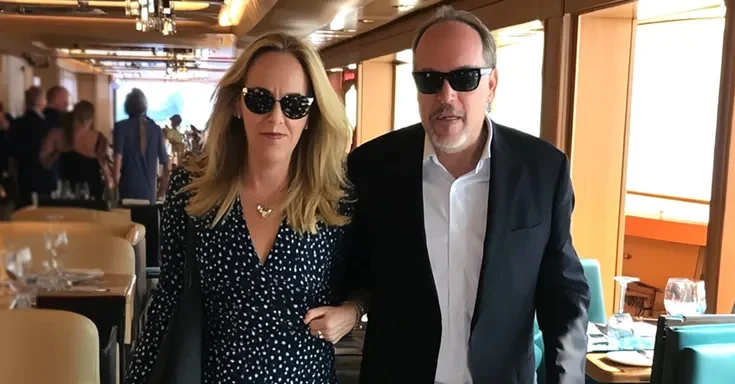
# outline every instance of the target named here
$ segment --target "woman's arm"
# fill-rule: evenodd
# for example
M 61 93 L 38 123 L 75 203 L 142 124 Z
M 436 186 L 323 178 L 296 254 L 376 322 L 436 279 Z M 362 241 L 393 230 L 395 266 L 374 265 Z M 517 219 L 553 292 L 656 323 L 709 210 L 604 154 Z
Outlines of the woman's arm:
M 190 176 L 185 170 L 179 169 L 174 173 L 164 206 L 161 227 L 162 238 L 161 251 L 161 274 L 158 284 L 153 291 L 151 300 L 146 312 L 147 320 L 141 337 L 137 342 L 124 384 L 144 384 L 153 367 L 171 318 L 177 308 L 183 282 L 183 272 L 186 248 L 186 239 L 188 216 L 185 209 L 189 199 L 188 193 L 178 192 L 190 182 Z
M 40 162 L 43 167 L 49 169 L 57 162 L 61 154 L 67 150 L 64 140 L 63 133 L 60 129 L 53 129 L 45 136 L 40 153 Z

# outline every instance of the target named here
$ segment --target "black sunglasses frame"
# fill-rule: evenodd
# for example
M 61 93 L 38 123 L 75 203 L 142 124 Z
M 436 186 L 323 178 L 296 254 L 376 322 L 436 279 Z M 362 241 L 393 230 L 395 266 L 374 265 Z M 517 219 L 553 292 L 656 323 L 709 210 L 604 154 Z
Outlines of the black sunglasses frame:
M 491 74 L 495 68 L 485 67 L 482 68 L 460 68 L 449 72 L 431 71 L 414 71 L 412 74 L 418 92 L 424 94 L 436 94 L 440 93 L 445 80 L 447 81 L 452 89 L 457 92 L 470 92 L 476 90 L 479 86 L 480 80 L 482 76 Z M 458 83 L 459 76 L 474 76 L 477 80 L 468 87 L 462 88 Z M 426 83 L 421 87 L 422 78 L 434 77 L 438 78 L 431 81 L 438 81 L 430 89 Z
M 292 120 L 297 120 L 305 117 L 308 115 L 315 100 L 314 97 L 298 94 L 287 94 L 279 99 L 275 99 L 275 96 L 271 92 L 264 88 L 258 87 L 249 88 L 247 87 L 242 87 L 242 93 L 243 101 L 247 109 L 253 113 L 261 115 L 271 113 L 278 102 L 281 106 L 281 110 L 285 117 Z M 265 106 L 265 110 L 257 110 L 251 107 L 248 102 L 247 95 L 252 94 L 251 91 L 256 91 L 261 93 L 268 97 L 272 102 L 269 106 Z M 298 98 L 302 104 L 306 101 L 306 104 L 303 110 L 296 113 L 289 113 L 290 109 L 288 105 L 284 105 L 284 101 L 287 101 L 291 98 Z

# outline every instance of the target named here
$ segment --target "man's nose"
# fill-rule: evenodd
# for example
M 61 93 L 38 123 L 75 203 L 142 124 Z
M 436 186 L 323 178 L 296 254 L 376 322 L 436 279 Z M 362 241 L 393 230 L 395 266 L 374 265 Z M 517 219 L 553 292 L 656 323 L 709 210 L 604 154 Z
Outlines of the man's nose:
M 441 102 L 449 102 L 453 101 L 456 97 L 456 91 L 450 86 L 449 81 L 445 79 L 443 82 L 442 87 L 440 91 L 437 96 Z

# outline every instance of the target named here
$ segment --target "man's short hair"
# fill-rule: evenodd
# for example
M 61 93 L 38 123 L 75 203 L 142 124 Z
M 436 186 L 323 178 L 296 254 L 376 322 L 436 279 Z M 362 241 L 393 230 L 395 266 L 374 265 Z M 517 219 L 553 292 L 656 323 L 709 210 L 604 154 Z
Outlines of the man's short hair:
M 52 102 L 54 100 L 61 94 L 65 92 L 69 93 L 68 92 L 67 89 L 62 86 L 57 85 L 53 85 L 55 86 L 50 87 L 46 93 L 46 99 L 48 102 Z
M 412 45 L 412 50 L 414 54 L 421 38 L 430 27 L 437 24 L 452 22 L 457 22 L 465 24 L 477 31 L 482 41 L 483 55 L 487 66 L 494 69 L 497 61 L 496 44 L 491 32 L 480 19 L 470 12 L 457 10 L 450 6 L 446 5 L 438 8 L 434 16 L 425 22 L 418 30 Z
M 43 95 L 43 91 L 40 87 L 32 86 L 26 90 L 24 95 L 25 99 L 25 104 L 28 109 L 35 108 L 38 101 Z

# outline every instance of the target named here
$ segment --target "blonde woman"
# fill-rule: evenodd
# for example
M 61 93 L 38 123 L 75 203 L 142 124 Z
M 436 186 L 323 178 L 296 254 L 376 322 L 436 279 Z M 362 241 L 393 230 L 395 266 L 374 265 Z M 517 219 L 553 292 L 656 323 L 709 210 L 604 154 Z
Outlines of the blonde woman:
M 338 286 L 350 214 L 345 191 L 344 160 L 351 133 L 344 107 L 330 85 L 318 53 L 310 45 L 285 34 L 269 34 L 255 41 L 236 61 L 218 84 L 204 154 L 196 161 L 174 172 L 164 208 L 161 278 L 152 297 L 146 327 L 136 349 L 127 383 L 144 383 L 152 367 L 182 287 L 182 270 L 187 242 L 194 241 L 205 304 L 204 322 L 203 379 L 205 383 L 336 383 L 333 345 L 354 327 L 361 308 L 357 304 L 336 302 Z M 187 238 L 187 221 L 194 223 L 195 239 Z

